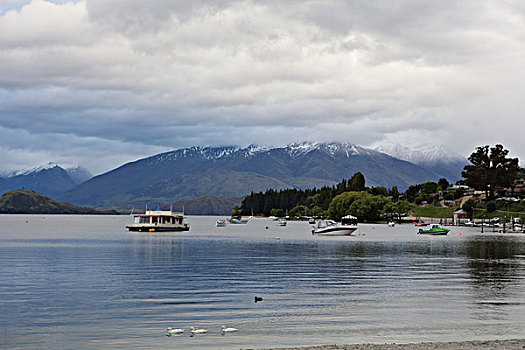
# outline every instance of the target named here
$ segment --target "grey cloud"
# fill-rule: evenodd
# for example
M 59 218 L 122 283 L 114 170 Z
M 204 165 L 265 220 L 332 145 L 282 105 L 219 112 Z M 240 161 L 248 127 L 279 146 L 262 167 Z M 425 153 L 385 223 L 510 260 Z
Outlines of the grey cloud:
M 505 142 L 520 150 L 525 149 L 523 138 L 503 131 L 501 141 L 491 134 L 493 117 L 502 125 L 516 124 L 523 128 L 521 93 L 525 88 L 521 63 L 525 58 L 523 5 L 517 1 L 384 2 L 310 1 L 190 1 L 86 0 L 61 4 L 39 1 L 0 16 L 0 124 L 8 141 L 19 130 L 26 132 L 25 142 L 39 144 L 38 148 L 17 146 L 13 150 L 48 152 L 46 161 L 57 161 L 61 148 L 78 151 L 83 161 L 103 167 L 74 142 L 99 150 L 98 158 L 117 159 L 129 159 L 147 152 L 195 145 L 246 144 L 282 144 L 301 140 L 354 142 L 367 146 L 383 140 L 434 137 L 466 154 L 480 143 Z M 62 147 L 56 147 L 43 141 L 51 138 Z M 108 170 L 115 162 L 107 160 Z M 12 149 L 6 140 L 3 148 Z

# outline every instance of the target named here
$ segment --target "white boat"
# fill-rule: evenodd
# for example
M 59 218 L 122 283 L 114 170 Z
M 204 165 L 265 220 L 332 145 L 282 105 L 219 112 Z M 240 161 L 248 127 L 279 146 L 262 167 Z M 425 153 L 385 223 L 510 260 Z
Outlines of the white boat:
M 341 223 L 338 223 L 332 220 L 322 220 L 318 221 L 312 232 L 314 234 L 324 236 L 348 236 L 353 234 L 357 229 L 357 218 L 348 214 L 347 216 L 343 217 Z
M 188 224 L 184 222 L 184 214 L 180 212 L 174 212 L 171 210 L 167 211 L 155 210 L 146 210 L 145 214 L 132 214 L 132 223 L 126 226 L 129 231 L 163 232 L 166 231 L 188 231 L 190 228 Z
M 388 225 L 388 227 L 395 227 L 395 222 L 389 222 Z
M 470 221 L 465 222 L 464 225 L 470 227 L 478 227 L 482 226 L 480 224 L 469 220 Z
M 281 218 L 277 220 L 277 224 L 280 226 L 286 226 L 287 222 L 287 220 L 283 218 Z
M 224 227 L 228 224 L 227 223 L 225 219 L 219 219 L 217 220 L 216 221 L 216 227 Z
M 248 223 L 248 219 L 240 217 L 241 216 L 234 216 L 229 219 L 230 224 L 246 224 Z

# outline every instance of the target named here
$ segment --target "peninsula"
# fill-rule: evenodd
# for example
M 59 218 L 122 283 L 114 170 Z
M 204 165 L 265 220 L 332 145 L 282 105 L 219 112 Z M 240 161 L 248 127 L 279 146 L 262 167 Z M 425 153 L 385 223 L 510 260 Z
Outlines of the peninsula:
M 120 214 L 115 211 L 103 211 L 76 206 L 65 202 L 58 202 L 40 193 L 27 189 L 17 189 L 6 193 L 0 197 L 0 214 Z

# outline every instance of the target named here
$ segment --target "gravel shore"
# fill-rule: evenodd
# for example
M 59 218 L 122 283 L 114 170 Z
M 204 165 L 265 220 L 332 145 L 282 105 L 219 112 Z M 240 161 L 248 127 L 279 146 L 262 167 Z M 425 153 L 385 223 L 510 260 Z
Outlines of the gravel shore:
M 420 343 L 394 344 L 364 344 L 342 345 L 330 345 L 312 346 L 288 348 L 275 348 L 270 350 L 461 350 L 484 349 L 511 350 L 525 350 L 525 339 L 514 339 L 512 340 L 473 341 L 447 342 L 426 342 Z

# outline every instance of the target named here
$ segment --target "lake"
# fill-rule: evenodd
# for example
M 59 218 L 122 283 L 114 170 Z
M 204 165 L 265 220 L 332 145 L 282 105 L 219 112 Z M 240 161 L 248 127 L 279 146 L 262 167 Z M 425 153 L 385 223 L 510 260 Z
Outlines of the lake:
M 362 224 L 354 237 L 313 237 L 308 223 L 292 221 L 284 228 L 269 219 L 250 219 L 248 224 L 215 228 L 216 217 L 189 216 L 190 231 L 182 233 L 135 233 L 126 231 L 127 216 L 0 215 L 0 332 L 0 347 L 16 349 L 130 349 L 230 349 L 327 344 L 475 340 L 522 338 L 525 333 L 525 234 L 480 233 L 478 228 L 453 227 L 448 235 L 431 237 L 417 234 L 417 228 L 409 224 L 395 226 Z M 167 326 L 186 329 L 183 335 L 166 337 Z M 208 329 L 208 333 L 189 337 L 189 326 Z M 238 328 L 239 332 L 223 335 L 219 332 L 220 325 Z M 263 297 L 262 301 L 255 303 L 254 296 Z

